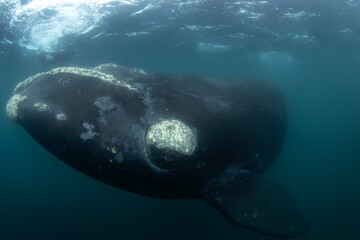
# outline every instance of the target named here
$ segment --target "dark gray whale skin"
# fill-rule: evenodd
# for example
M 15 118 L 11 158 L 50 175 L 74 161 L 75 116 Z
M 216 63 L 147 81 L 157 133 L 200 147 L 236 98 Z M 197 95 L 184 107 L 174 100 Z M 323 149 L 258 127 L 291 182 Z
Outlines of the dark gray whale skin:
M 33 76 L 18 85 L 7 106 L 7 113 L 10 119 L 19 124 L 38 142 L 55 156 L 74 168 L 105 183 L 139 194 L 162 198 L 202 198 L 216 208 L 232 223 L 271 235 L 282 237 L 295 237 L 307 232 L 307 224 L 295 205 L 290 193 L 283 187 L 259 175 L 275 161 L 282 147 L 287 126 L 286 108 L 282 94 L 274 85 L 266 81 L 254 79 L 218 79 L 193 76 L 147 73 L 140 69 L 123 67 L 112 64 L 104 64 L 92 69 L 74 68 L 59 68 Z

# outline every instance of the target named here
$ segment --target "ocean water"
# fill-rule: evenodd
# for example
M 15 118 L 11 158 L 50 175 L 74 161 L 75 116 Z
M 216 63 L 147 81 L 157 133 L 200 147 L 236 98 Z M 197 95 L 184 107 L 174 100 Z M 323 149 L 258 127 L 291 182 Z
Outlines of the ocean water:
M 19 126 L 10 122 L 5 113 L 5 106 L 17 83 L 34 74 L 62 66 L 92 67 L 109 62 L 132 67 L 139 67 L 148 72 L 180 73 L 214 77 L 250 77 L 263 78 L 276 84 L 285 95 L 289 118 L 288 132 L 282 152 L 275 163 L 265 174 L 289 189 L 310 226 L 310 231 L 297 239 L 360 239 L 358 228 L 360 220 L 360 52 L 360 0 L 302 0 L 228 1 L 217 0 L 159 1 L 141 0 L 117 1 L 106 0 L 92 1 L 59 0 L 53 1 L 18 1 L 2 0 L 0 4 L 0 72 L 1 76 L 0 101 L 0 203 L 0 239 L 233 239 L 278 239 L 232 225 L 215 210 L 200 199 L 180 200 L 166 200 L 141 196 L 112 187 L 95 180 L 66 165 L 46 151 Z M 69 51 L 68 56 L 50 61 L 41 61 L 39 56 L 43 53 L 54 55 L 62 51 Z

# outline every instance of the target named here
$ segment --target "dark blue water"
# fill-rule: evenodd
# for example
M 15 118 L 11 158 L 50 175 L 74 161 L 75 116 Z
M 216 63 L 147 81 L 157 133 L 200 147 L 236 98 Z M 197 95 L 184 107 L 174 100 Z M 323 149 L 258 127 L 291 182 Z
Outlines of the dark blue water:
M 282 151 L 277 161 L 265 174 L 289 188 L 310 225 L 310 232 L 297 239 L 359 239 L 360 205 L 360 31 L 359 24 L 360 13 L 358 1 L 331 2 L 302 1 L 270 1 L 271 8 L 252 9 L 266 13 L 267 18 L 261 22 L 241 24 L 226 14 L 216 14 L 216 1 L 203 4 L 211 10 L 179 15 L 163 29 L 147 35 L 129 39 L 122 35 L 129 30 L 136 31 L 148 21 L 157 20 L 168 15 L 164 10 L 162 15 L 143 15 L 142 21 L 113 14 L 92 32 L 82 35 L 68 35 L 64 45 L 77 51 L 77 55 L 51 66 L 38 60 L 38 52 L 19 46 L 16 41 L 20 36 L 3 21 L 0 30 L 2 39 L 9 39 L 13 44 L 1 43 L 0 66 L 1 71 L 0 120 L 0 239 L 255 239 L 277 239 L 259 233 L 233 226 L 202 200 L 166 200 L 144 197 L 109 186 L 88 177 L 66 165 L 51 155 L 29 136 L 21 127 L 10 122 L 5 115 L 5 106 L 17 83 L 34 74 L 59 66 L 71 66 L 92 67 L 109 61 L 120 65 L 143 68 L 146 72 L 161 72 L 191 74 L 215 77 L 257 77 L 266 79 L 278 85 L 286 97 L 289 117 L 288 134 Z M 322 17 L 281 24 L 276 7 L 290 11 L 320 12 Z M 179 26 L 203 23 L 207 25 L 228 24 L 234 28 L 200 33 L 183 33 Z M 258 34 L 254 40 L 233 40 L 223 37 L 246 27 L 252 29 L 243 32 Z M 308 35 L 316 44 L 300 44 L 285 38 L 296 32 Z M 232 46 L 228 49 L 200 49 L 198 43 L 209 43 Z M 120 33 L 104 38 L 90 38 L 103 30 Z M 276 31 L 282 38 L 267 36 L 265 32 Z

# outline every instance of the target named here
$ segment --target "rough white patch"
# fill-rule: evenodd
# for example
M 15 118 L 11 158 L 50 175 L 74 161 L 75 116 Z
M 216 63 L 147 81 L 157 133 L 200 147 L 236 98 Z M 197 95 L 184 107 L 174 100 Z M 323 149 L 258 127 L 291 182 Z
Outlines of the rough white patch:
M 11 121 L 16 122 L 18 121 L 18 104 L 23 101 L 27 99 L 27 96 L 23 96 L 19 94 L 14 94 L 9 100 L 6 107 L 6 113 L 8 117 Z
M 57 116 L 55 116 L 58 121 L 63 121 L 67 119 L 67 118 L 66 114 L 65 114 L 61 112 L 60 112 L 55 115 Z
M 165 120 L 151 126 L 146 135 L 146 140 L 149 144 L 153 144 L 156 148 L 163 149 L 172 150 L 180 153 L 186 155 L 191 155 L 196 148 L 197 142 L 197 138 L 196 133 L 190 129 L 190 127 L 178 120 Z
M 93 139 L 94 137 L 99 135 L 99 133 L 95 132 L 94 129 L 94 125 L 90 124 L 86 122 L 84 122 L 83 125 L 83 127 L 88 131 L 80 134 L 80 138 L 84 140 L 84 141 Z
M 56 68 L 51 70 L 51 71 L 44 73 L 39 73 L 33 76 L 18 84 L 15 89 L 14 92 L 16 92 L 20 89 L 25 87 L 29 85 L 32 81 L 40 76 L 45 75 L 55 75 L 61 73 L 69 73 L 81 76 L 97 78 L 98 79 L 108 82 L 117 86 L 125 87 L 133 91 L 137 91 L 137 89 L 133 87 L 124 81 L 120 79 L 115 78 L 114 76 L 97 71 L 89 69 L 76 67 L 59 67 L 61 68 Z
M 32 105 L 39 111 L 46 111 L 50 108 L 49 107 L 46 103 L 39 102 L 37 102 Z

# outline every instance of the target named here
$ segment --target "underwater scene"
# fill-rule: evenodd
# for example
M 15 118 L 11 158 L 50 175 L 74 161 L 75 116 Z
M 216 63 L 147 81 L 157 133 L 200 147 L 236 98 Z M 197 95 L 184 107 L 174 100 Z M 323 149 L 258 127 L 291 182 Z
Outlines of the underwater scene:
M 291 238 L 302 240 L 325 239 L 360 239 L 360 110 L 360 0 L 45 0 L 0 0 L 0 134 L 0 239 L 8 240 L 117 239 L 133 240 L 142 239 L 231 239 L 264 240 Z

